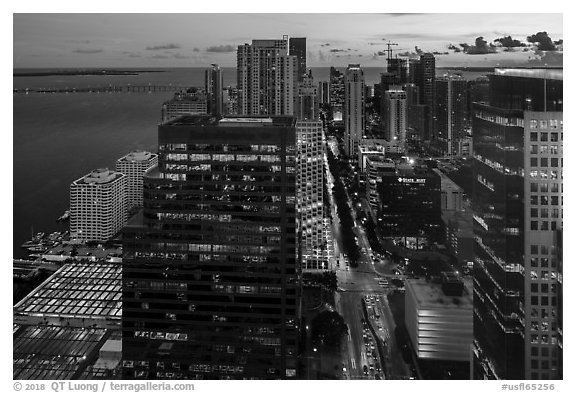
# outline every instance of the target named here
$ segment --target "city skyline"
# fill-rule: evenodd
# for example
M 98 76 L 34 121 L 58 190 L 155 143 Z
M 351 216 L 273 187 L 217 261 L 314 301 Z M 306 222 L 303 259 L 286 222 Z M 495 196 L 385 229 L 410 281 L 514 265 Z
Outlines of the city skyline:
M 388 14 L 363 13 L 283 14 L 279 13 L 245 14 L 186 13 L 182 14 L 14 14 L 13 68 L 73 67 L 203 67 L 213 63 L 226 67 L 233 67 L 238 46 L 260 37 L 308 37 L 307 47 L 308 67 L 334 66 L 343 67 L 350 63 L 360 63 L 363 67 L 380 66 L 386 61 L 386 42 L 396 43 L 393 54 L 412 59 L 425 52 L 433 52 L 437 57 L 437 66 L 467 66 L 562 65 L 562 45 L 555 44 L 563 39 L 562 14 L 499 14 L 447 13 L 429 14 L 404 13 Z M 527 37 L 545 31 L 556 48 L 556 51 L 540 52 L 537 44 L 528 42 Z M 518 47 L 504 48 L 497 40 L 508 36 L 519 41 Z M 239 25 L 251 25 L 251 33 L 244 33 Z
M 180 379 L 501 380 L 564 380 L 564 351 L 564 266 L 563 37 L 542 25 L 561 26 L 562 14 L 14 14 L 13 135 L 13 237 L 13 379 Z M 34 58 L 41 62 L 87 61 L 90 65 L 41 67 L 36 71 L 15 66 Z M 112 156 L 117 170 L 104 168 Z M 141 63 L 114 66 L 123 59 Z

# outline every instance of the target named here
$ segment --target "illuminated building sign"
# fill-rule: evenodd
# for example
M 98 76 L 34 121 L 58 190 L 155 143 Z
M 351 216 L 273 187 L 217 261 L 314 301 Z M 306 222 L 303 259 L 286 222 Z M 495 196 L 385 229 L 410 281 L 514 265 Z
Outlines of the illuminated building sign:
M 400 177 L 402 178 L 398 178 L 398 182 L 403 183 L 425 183 L 427 179 L 423 178 L 416 178 L 418 179 L 410 178 L 404 178 Z

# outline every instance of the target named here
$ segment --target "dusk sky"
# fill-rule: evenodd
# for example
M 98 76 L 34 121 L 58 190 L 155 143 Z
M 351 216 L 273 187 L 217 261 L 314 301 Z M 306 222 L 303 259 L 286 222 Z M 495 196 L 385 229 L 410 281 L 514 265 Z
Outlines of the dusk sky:
M 497 38 L 508 36 L 527 44 L 525 37 L 545 31 L 554 42 L 563 38 L 562 14 L 289 14 L 13 14 L 13 68 L 36 67 L 204 67 L 214 62 L 222 66 L 234 66 L 237 46 L 257 38 L 281 38 L 284 34 L 296 37 L 308 37 L 308 66 L 344 66 L 350 63 L 359 63 L 366 67 L 382 65 L 385 61 L 384 51 L 388 40 L 397 43 L 395 54 L 416 56 L 417 49 L 428 52 L 437 52 L 437 66 L 471 65 L 478 66 L 525 64 L 529 61 L 537 61 L 541 55 L 532 44 L 505 52 L 502 48 L 493 48 L 489 54 L 467 54 L 448 49 L 449 43 L 461 50 L 460 44 L 474 45 L 477 37 L 483 37 L 489 46 Z M 556 52 L 547 54 L 545 61 L 550 65 L 562 64 L 561 45 Z

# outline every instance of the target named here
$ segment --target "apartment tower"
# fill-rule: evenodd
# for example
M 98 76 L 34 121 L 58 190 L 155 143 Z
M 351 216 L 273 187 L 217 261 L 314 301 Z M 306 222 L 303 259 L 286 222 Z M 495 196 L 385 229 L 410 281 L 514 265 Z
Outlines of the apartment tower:
M 70 185 L 70 228 L 71 238 L 87 241 L 106 241 L 122 229 L 127 219 L 127 204 L 126 191 L 127 175 L 104 168 L 97 169 L 75 181 Z
M 145 151 L 133 151 L 117 160 L 116 165 L 116 171 L 126 175 L 126 187 L 127 209 L 129 210 L 135 207 L 142 207 L 143 199 L 143 178 L 145 173 L 150 169 L 158 164 L 158 155 Z
M 364 134 L 365 122 L 365 84 L 364 73 L 359 64 L 350 64 L 345 71 L 344 80 L 344 97 L 343 118 L 345 127 L 344 132 L 345 154 L 350 158 L 357 156 L 358 149 L 358 145 Z
M 288 55 L 288 37 L 278 40 L 271 39 L 259 40 L 253 40 L 251 44 L 238 45 L 237 58 L 237 65 L 238 111 L 240 115 L 250 116 L 267 115 L 293 115 L 298 75 L 298 57 Z

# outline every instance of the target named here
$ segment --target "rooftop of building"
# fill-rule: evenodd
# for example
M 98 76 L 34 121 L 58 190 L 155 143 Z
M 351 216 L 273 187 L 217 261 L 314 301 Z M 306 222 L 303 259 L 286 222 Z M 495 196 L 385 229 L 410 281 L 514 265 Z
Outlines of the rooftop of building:
M 158 155 L 147 151 L 137 150 L 129 153 L 119 159 L 118 158 L 118 162 L 141 162 L 148 161 L 152 159 Z
M 65 319 L 69 320 L 76 319 L 79 325 L 83 325 L 85 320 L 104 319 L 110 321 L 120 321 L 122 312 L 121 301 L 122 292 L 121 285 L 121 264 L 105 262 L 74 262 L 65 265 L 13 307 L 14 321 L 23 324 L 32 324 L 39 319 L 57 318 L 57 320 Z
M 414 295 L 419 307 L 426 308 L 459 309 L 472 309 L 473 305 L 473 285 L 472 280 L 467 278 L 461 279 L 464 285 L 463 296 L 449 296 L 445 294 L 442 288 L 442 283 L 431 282 L 423 279 L 410 279 L 406 280 L 406 286 Z M 453 281 L 455 277 L 447 277 Z
M 77 180 L 72 183 L 75 184 L 104 184 L 111 183 L 121 177 L 124 177 L 125 175 L 119 172 L 114 171 L 107 168 L 100 168 L 94 170 L 88 174 Z
M 372 154 L 374 155 L 369 155 L 367 158 L 367 163 L 368 163 L 373 166 L 384 167 L 395 167 L 396 163 L 391 159 L 379 154 Z
M 163 126 L 190 126 L 207 127 L 205 126 L 216 127 L 220 126 L 225 127 L 294 127 L 296 118 L 292 116 L 243 116 L 219 118 L 208 115 L 183 115 L 162 123 Z
M 54 326 L 22 326 L 16 325 L 13 334 L 13 378 L 19 380 L 36 380 L 40 379 L 59 380 L 70 380 L 75 378 L 94 362 L 98 355 L 98 350 L 105 342 L 110 334 L 107 329 Z
M 433 171 L 439 175 L 440 176 L 441 184 L 441 189 L 444 190 L 449 190 L 459 192 L 463 192 L 463 189 L 459 186 L 452 180 L 443 172 L 439 169 L 437 168 L 433 168 Z
M 67 241 L 57 244 L 46 251 L 42 253 L 42 257 L 49 260 L 72 258 L 82 258 L 96 260 L 101 260 L 101 261 L 116 257 L 121 257 L 122 253 L 121 247 L 112 247 L 108 246 L 104 247 L 101 245 L 87 245 L 80 241 L 70 240 L 72 241 Z M 60 258 L 54 258 L 56 257 L 62 257 Z
M 495 68 L 494 75 L 503 76 L 528 78 L 537 79 L 563 80 L 563 68 Z

